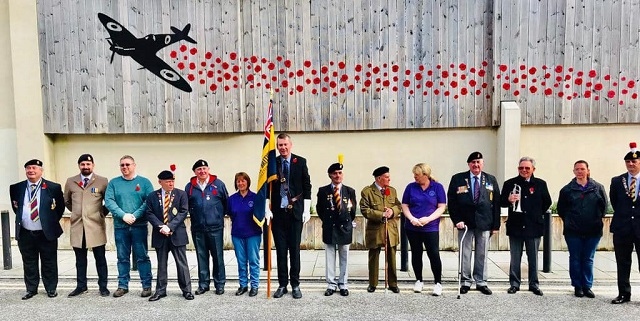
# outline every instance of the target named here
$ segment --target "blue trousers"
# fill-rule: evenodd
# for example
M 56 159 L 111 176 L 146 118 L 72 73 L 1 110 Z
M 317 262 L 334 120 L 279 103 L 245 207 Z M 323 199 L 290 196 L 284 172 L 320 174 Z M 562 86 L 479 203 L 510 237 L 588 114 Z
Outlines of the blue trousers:
M 240 287 L 247 287 L 249 283 L 251 287 L 256 289 L 259 287 L 260 267 L 260 247 L 262 235 L 258 234 L 247 238 L 243 238 L 232 236 L 232 242 L 234 246 L 235 254 L 237 259 L 238 267 L 239 283 Z

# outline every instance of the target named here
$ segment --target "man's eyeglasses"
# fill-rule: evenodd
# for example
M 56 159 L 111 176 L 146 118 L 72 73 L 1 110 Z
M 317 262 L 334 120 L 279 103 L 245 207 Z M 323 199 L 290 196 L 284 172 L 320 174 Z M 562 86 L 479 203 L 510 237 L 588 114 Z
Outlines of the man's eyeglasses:
M 528 167 L 520 166 L 519 165 L 518 170 L 531 170 L 531 167 Z
M 122 163 L 121 162 L 120 167 L 128 167 L 132 165 L 132 163 Z

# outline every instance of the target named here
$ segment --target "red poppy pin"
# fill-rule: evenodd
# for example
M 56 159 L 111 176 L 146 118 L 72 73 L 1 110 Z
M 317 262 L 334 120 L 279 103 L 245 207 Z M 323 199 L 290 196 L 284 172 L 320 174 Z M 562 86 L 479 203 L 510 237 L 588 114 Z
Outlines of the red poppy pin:
M 212 195 L 216 196 L 218 193 L 217 189 L 213 189 L 212 194 Z
M 77 182 L 77 183 L 79 187 L 83 187 L 83 183 L 81 182 Z
M 41 188 L 42 189 L 46 189 L 47 187 L 47 186 L 46 182 L 43 182 Z
M 388 188 L 387 187 L 384 191 L 384 195 L 387 196 L 391 195 L 390 194 L 390 189 Z
M 297 164 L 297 158 L 293 158 L 292 162 L 295 164 L 296 162 Z
M 530 187 L 529 192 L 531 193 L 529 194 L 534 194 L 535 190 L 534 187 Z
M 139 184 L 136 184 L 135 191 L 140 191 L 140 187 Z

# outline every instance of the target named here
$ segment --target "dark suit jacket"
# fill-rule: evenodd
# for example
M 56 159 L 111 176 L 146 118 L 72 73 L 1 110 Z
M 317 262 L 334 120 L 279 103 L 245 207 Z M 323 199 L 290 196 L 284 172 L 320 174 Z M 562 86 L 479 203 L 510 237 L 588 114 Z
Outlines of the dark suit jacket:
M 297 201 L 293 203 L 293 215 L 296 220 L 302 221 L 302 215 L 304 208 L 304 199 L 311 199 L 311 188 L 312 188 L 306 159 L 300 156 L 291 153 L 291 157 L 289 167 L 289 197 L 292 198 L 298 197 Z M 284 214 L 279 211 L 281 202 L 280 190 L 281 180 L 282 156 L 276 157 L 278 178 L 273 183 L 271 193 L 271 208 L 274 215 L 274 219 L 278 221 L 278 217 Z
M 612 178 L 609 192 L 609 196 L 614 212 L 610 226 L 610 232 L 616 234 L 623 236 L 630 235 L 635 235 L 640 237 L 640 201 L 632 202 L 632 200 L 628 193 L 629 184 L 628 177 L 628 172 Z
M 65 210 L 64 198 L 61 186 L 54 182 L 43 179 L 40 192 L 40 198 L 38 201 L 39 206 L 38 210 L 40 222 L 42 226 L 44 235 L 48 240 L 52 241 L 58 238 L 63 232 L 62 228 L 59 222 Z M 10 185 L 10 197 L 13 210 L 16 216 L 16 240 L 19 239 L 20 231 L 22 224 L 22 218 L 23 206 L 29 206 L 29 204 L 23 204 L 27 187 L 27 180 Z
M 532 175 L 528 183 L 522 176 L 514 177 L 504 182 L 501 195 L 501 207 L 508 207 L 508 219 L 506 223 L 507 235 L 526 238 L 534 238 L 543 236 L 544 232 L 544 215 L 551 205 L 552 201 L 545 181 Z M 514 213 L 512 203 L 508 201 L 509 196 L 513 190 L 515 184 L 519 185 L 521 189 L 521 196 L 520 207 L 523 213 L 515 212 Z
M 334 244 L 343 245 L 352 243 L 352 223 L 355 218 L 357 204 L 356 197 L 356 193 L 354 189 L 343 184 L 341 188 L 341 209 L 338 211 L 334 203 L 333 196 L 333 189 L 331 184 L 319 188 L 317 195 L 316 209 L 318 216 L 322 222 L 322 227 L 323 231 L 322 236 L 323 242 L 327 244 Z
M 166 225 L 171 229 L 172 233 L 169 237 L 174 246 L 183 246 L 189 243 L 186 228 L 184 221 L 188 211 L 188 197 L 185 191 L 173 188 L 173 200 L 169 212 L 169 221 Z M 162 247 L 164 240 L 168 237 L 160 233 L 160 228 L 164 225 L 163 220 L 163 205 L 162 190 L 158 189 L 147 196 L 146 201 L 146 209 L 145 213 L 148 220 L 152 227 L 152 247 L 157 248 Z
M 498 230 L 500 227 L 500 192 L 496 177 L 481 171 L 480 194 L 478 204 L 474 204 L 470 176 L 470 171 L 454 174 L 450 181 L 447 194 L 449 215 L 455 225 L 462 221 L 471 229 L 488 230 Z

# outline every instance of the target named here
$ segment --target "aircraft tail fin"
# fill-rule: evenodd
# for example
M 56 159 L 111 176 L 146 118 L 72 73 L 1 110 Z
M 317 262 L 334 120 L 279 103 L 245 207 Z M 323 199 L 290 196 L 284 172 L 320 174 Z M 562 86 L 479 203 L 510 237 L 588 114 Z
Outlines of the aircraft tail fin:
M 195 44 L 197 43 L 195 40 L 188 36 L 188 34 L 190 30 L 191 25 L 189 24 L 188 24 L 183 28 L 185 29 L 181 30 L 177 28 L 172 26 L 171 29 L 176 35 L 178 38 L 183 39 L 191 43 Z

